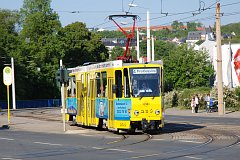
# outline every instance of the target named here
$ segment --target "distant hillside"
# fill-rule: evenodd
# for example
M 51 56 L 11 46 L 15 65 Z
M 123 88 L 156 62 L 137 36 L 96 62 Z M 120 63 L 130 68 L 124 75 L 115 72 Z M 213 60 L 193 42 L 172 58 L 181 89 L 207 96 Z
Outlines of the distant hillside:
M 222 34 L 230 34 L 234 32 L 237 38 L 239 39 L 240 37 L 240 22 L 236 23 L 232 23 L 227 25 L 221 26 L 221 30 Z

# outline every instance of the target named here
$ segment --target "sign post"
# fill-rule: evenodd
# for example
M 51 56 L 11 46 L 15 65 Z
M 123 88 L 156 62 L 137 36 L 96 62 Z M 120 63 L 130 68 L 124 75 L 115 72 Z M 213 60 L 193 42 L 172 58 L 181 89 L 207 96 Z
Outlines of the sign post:
M 8 67 L 8 66 L 4 68 L 3 71 L 3 82 L 7 87 L 7 96 L 8 110 L 8 126 L 10 123 L 10 110 L 9 95 L 9 85 L 13 84 L 12 83 L 12 71 L 11 67 Z

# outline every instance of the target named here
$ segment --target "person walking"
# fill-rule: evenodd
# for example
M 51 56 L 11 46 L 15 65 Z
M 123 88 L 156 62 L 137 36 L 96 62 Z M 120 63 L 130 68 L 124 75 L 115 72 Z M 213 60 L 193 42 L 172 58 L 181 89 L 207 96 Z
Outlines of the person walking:
M 195 113 L 195 97 L 192 97 L 191 103 L 192 113 Z
M 196 95 L 194 99 L 195 99 L 195 113 L 198 113 L 199 103 L 199 98 L 197 94 Z
M 204 99 L 205 103 L 206 111 L 208 114 L 210 107 L 209 109 L 210 98 L 210 94 L 207 94 Z

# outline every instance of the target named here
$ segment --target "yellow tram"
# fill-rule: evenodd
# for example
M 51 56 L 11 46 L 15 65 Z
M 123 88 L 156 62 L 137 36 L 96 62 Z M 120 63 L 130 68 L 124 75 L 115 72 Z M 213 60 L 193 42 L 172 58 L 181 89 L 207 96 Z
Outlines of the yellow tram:
M 163 93 L 163 65 L 162 61 L 156 61 L 144 64 L 145 63 L 125 63 L 121 60 L 119 60 L 86 65 L 73 68 L 71 70 L 70 76 L 75 77 L 75 86 L 76 93 L 74 97 L 68 97 L 66 102 L 67 106 L 67 120 L 75 120 L 78 125 L 99 127 L 114 131 L 124 130 L 129 131 L 135 131 L 136 129 L 145 131 L 152 130 L 160 130 L 164 125 L 164 116 Z

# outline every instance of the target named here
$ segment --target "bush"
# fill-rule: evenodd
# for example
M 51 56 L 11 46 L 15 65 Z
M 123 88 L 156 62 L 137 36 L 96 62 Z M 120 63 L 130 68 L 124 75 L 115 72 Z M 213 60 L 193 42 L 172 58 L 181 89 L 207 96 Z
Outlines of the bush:
M 191 109 L 191 105 L 190 107 L 192 97 L 197 94 L 199 97 L 199 108 L 201 109 L 205 109 L 205 105 L 204 98 L 209 92 L 211 96 L 217 100 L 218 99 L 217 94 L 217 88 L 212 88 L 200 87 L 202 88 L 188 89 L 184 89 L 184 90 L 168 92 L 166 95 L 164 100 L 166 109 L 167 108 L 172 107 L 179 107 L 185 109 Z M 240 109 L 240 87 L 232 89 L 226 88 L 225 86 L 224 91 L 224 97 L 225 106 L 226 110 L 233 111 L 239 111 Z
M 178 106 L 177 100 L 178 102 L 177 98 L 178 92 L 176 91 L 172 91 L 167 93 L 166 93 L 164 97 L 164 102 L 165 108 L 169 108 Z
M 165 99 L 165 106 L 168 107 L 180 107 L 186 109 L 190 109 L 191 107 L 191 101 L 192 97 L 196 95 L 196 93 L 199 97 L 199 107 L 201 108 L 205 108 L 204 101 L 204 96 L 208 93 L 209 93 L 211 89 L 206 87 L 202 87 L 200 88 L 190 89 L 186 89 L 179 91 L 173 91 L 166 94 Z
M 240 109 L 240 101 L 239 96 L 240 92 L 240 88 L 231 88 L 233 89 L 225 87 L 223 89 L 223 100 L 225 103 L 225 109 L 231 111 L 239 111 Z M 211 94 L 216 100 L 218 99 L 217 88 L 213 88 L 211 92 Z

